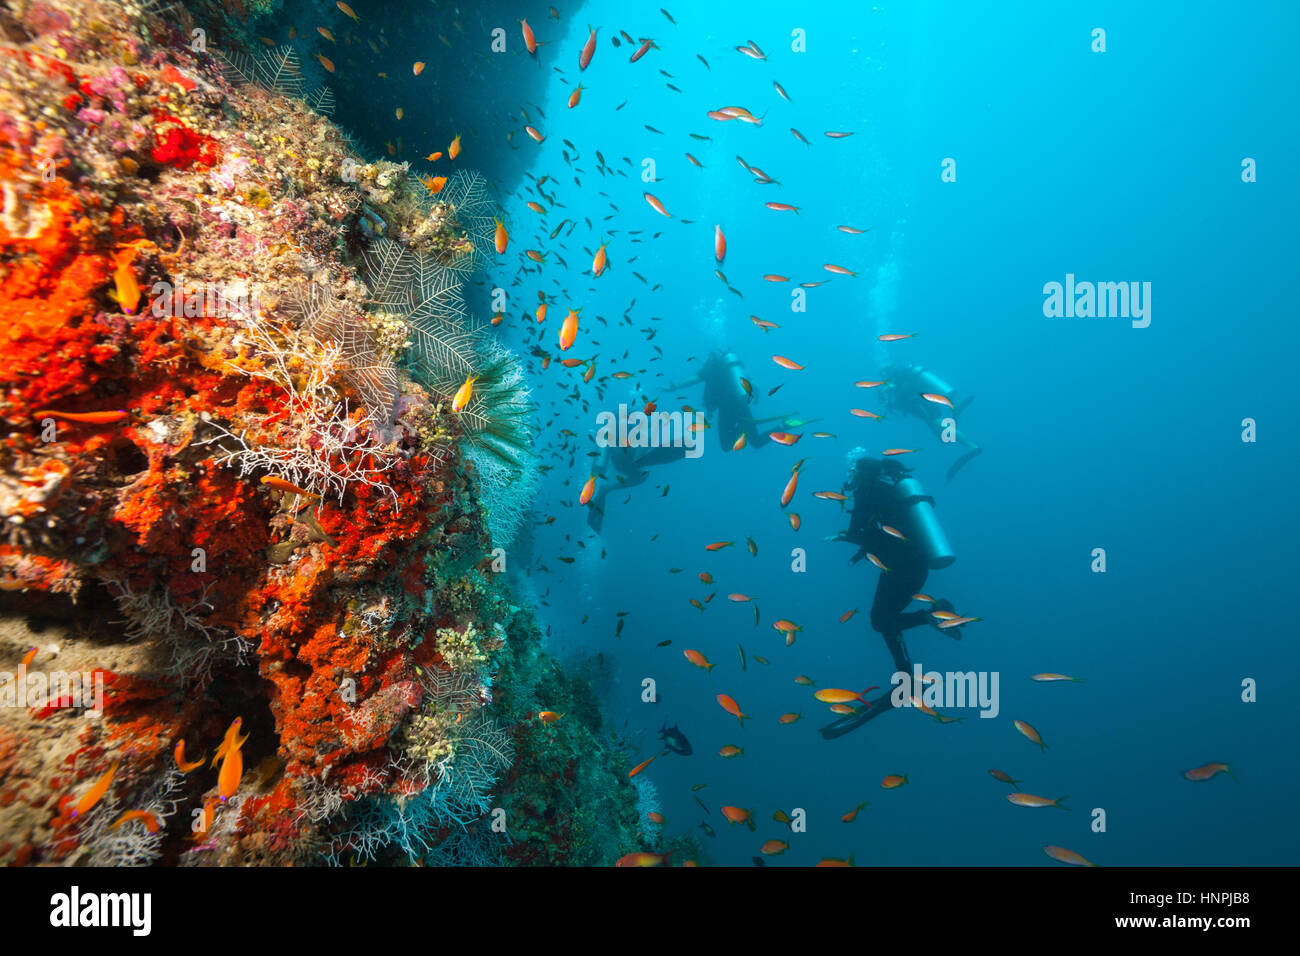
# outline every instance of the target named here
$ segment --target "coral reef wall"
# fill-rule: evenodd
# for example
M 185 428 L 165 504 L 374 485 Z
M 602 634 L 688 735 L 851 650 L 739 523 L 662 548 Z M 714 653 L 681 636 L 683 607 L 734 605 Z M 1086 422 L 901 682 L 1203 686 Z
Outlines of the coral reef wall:
M 490 259 L 493 206 L 481 176 L 463 169 L 442 182 L 414 175 L 407 163 L 366 161 L 328 116 L 334 94 L 307 76 L 293 48 L 238 46 L 238 25 L 270 10 L 225 6 L 222 28 L 183 5 L 83 1 L 0 3 L 0 419 L 0 862 L 21 864 L 604 863 L 639 847 L 635 791 L 587 687 L 546 656 L 535 617 L 512 600 L 496 551 L 525 518 L 531 411 L 515 359 L 465 309 L 460 285 Z M 561 722 L 537 719 L 540 711 L 572 714 Z

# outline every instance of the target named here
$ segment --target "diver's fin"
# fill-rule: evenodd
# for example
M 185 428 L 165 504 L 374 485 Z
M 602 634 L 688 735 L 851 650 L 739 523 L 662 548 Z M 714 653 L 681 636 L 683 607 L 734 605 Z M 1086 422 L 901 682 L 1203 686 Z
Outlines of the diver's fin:
M 750 418 L 751 422 L 756 425 L 768 422 L 780 420 L 784 423 L 784 419 L 793 418 L 798 413 L 786 413 L 778 415 L 770 416 L 760 418 Z M 815 419 L 811 421 L 816 421 L 820 419 Z M 807 424 L 806 422 L 801 424 Z
M 846 715 L 819 729 L 819 733 L 827 740 L 836 739 L 858 729 L 874 718 L 893 709 L 890 698 L 892 692 L 883 694 L 871 702 L 872 706 L 860 710 L 856 713 Z
M 972 450 L 960 458 L 948 469 L 946 477 L 946 483 L 950 483 L 960 469 L 964 467 L 971 460 L 981 454 L 983 448 L 977 447 Z

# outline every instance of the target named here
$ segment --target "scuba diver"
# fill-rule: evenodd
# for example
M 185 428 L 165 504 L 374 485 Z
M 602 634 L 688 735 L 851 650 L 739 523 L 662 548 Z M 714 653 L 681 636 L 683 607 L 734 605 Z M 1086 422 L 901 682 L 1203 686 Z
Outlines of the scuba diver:
M 952 387 L 932 373 L 918 365 L 888 365 L 882 371 L 882 377 L 887 381 L 882 398 L 885 407 L 900 414 L 909 416 L 922 420 L 940 440 L 944 441 L 945 419 L 956 418 L 973 402 L 973 396 L 958 400 Z M 946 481 L 950 482 L 959 470 L 982 452 L 982 448 L 957 428 L 953 436 L 956 442 L 968 450 L 948 469 Z M 942 406 L 921 397 L 926 393 L 942 396 L 953 402 L 952 411 L 945 411 Z
M 702 382 L 704 386 L 703 402 L 707 412 L 716 417 L 717 430 L 721 451 L 726 452 L 732 450 L 734 444 L 743 433 L 746 437 L 746 444 L 761 448 L 770 441 L 768 434 L 757 427 L 766 422 L 782 421 L 789 427 L 796 427 L 784 414 L 757 419 L 752 416 L 749 409 L 753 391 L 741 374 L 742 362 L 733 352 L 715 349 L 709 353 L 698 374 L 684 381 L 668 384 L 668 390 L 679 390 Z M 809 423 L 800 421 L 800 425 Z
M 939 621 L 930 610 L 904 611 L 915 594 L 922 591 L 930 570 L 947 567 L 956 560 L 933 511 L 933 501 L 898 460 L 870 458 L 861 447 L 849 453 L 850 475 L 842 490 L 853 495 L 850 528 L 833 539 L 858 545 L 850 564 L 868 557 L 880 570 L 870 616 L 871 628 L 881 635 L 893 659 L 896 672 L 912 673 L 913 666 L 902 632 L 928 624 L 937 628 Z M 835 739 L 891 709 L 892 686 L 857 713 L 840 718 L 820 730 L 824 739 Z M 951 602 L 936 600 L 934 609 L 952 611 Z M 961 638 L 950 628 L 950 636 Z
M 598 534 L 602 531 L 607 496 L 612 491 L 630 488 L 645 483 L 649 477 L 648 469 L 677 461 L 688 456 L 689 448 L 670 445 L 649 448 L 612 444 L 604 445 L 595 473 L 603 478 L 587 510 L 587 525 Z M 640 403 L 634 390 L 627 398 L 628 405 L 634 407 Z M 610 479 L 617 479 L 616 484 Z

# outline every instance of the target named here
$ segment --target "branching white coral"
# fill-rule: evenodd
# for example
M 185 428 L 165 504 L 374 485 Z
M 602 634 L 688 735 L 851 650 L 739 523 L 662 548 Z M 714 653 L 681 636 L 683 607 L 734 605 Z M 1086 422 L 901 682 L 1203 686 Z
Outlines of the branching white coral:
M 354 412 L 346 398 L 341 398 L 332 383 L 345 364 L 341 344 L 334 342 L 319 343 L 304 341 L 308 334 L 298 328 L 282 328 L 274 333 L 266 321 L 245 319 L 241 324 L 245 345 L 250 346 L 255 359 L 235 366 L 243 374 L 272 381 L 286 392 L 286 408 L 262 421 L 255 432 L 250 429 L 236 432 L 208 417 L 221 435 L 198 444 L 218 443 L 222 452 L 216 459 L 219 464 L 238 468 L 240 477 L 261 471 L 288 482 L 316 496 L 336 496 L 341 504 L 350 486 L 365 485 L 390 495 L 396 505 L 397 497 L 373 463 L 385 464 L 396 456 L 374 444 L 374 415 Z

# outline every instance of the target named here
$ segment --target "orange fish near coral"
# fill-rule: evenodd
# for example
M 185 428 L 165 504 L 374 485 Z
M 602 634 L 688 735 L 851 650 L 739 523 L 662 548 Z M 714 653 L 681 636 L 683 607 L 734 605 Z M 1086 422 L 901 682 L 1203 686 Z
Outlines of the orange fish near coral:
M 607 266 L 606 245 L 602 240 L 599 248 L 593 259 L 592 268 L 593 276 L 600 277 Z
M 156 815 L 150 812 L 141 810 L 130 810 L 123 813 L 108 829 L 114 830 L 126 823 L 135 820 L 140 820 L 151 834 L 158 832 L 161 826 L 160 822 Z
M 355 12 L 347 3 L 342 0 L 338 0 L 336 3 L 337 8 L 347 16 L 356 22 L 360 22 L 360 18 Z
M 705 546 L 707 551 L 717 551 L 734 544 L 732 541 L 726 541 L 724 542 L 715 542 Z
M 468 376 L 464 383 L 455 394 L 452 401 L 451 407 L 453 412 L 461 412 L 469 403 L 472 397 L 473 391 L 473 384 L 476 380 L 476 376 Z
M 115 287 L 113 297 L 126 315 L 135 315 L 141 296 L 141 291 L 131 267 L 134 252 L 129 249 L 126 253 L 117 258 L 113 278 Z
M 447 152 L 448 160 L 455 160 L 459 155 L 461 151 L 461 135 L 458 133 L 449 146 Z
M 668 860 L 674 851 L 662 855 L 648 852 L 638 852 L 625 855 L 616 861 L 615 867 L 650 867 L 664 865 L 668 865 Z
M 108 411 L 84 413 L 67 413 L 47 409 L 34 411 L 33 418 L 38 419 L 49 417 L 80 424 L 113 424 L 129 418 L 130 413 L 126 411 Z
M 504 254 L 508 246 L 509 238 L 508 233 L 501 219 L 497 218 L 495 220 L 496 227 L 494 237 L 494 243 L 497 254 Z
M 579 498 L 579 505 L 587 505 L 593 497 L 596 485 L 596 478 L 593 474 L 585 483 L 581 491 Z
M 635 777 L 648 767 L 656 758 L 659 755 L 655 755 L 639 764 L 628 773 L 629 778 Z
M 716 699 L 721 707 L 731 715 L 736 716 L 743 728 L 743 719 L 753 719 L 749 716 L 742 713 L 739 706 L 734 699 L 725 694 L 719 694 Z
M 78 801 L 72 812 L 73 817 L 83 815 L 91 810 L 101 800 L 111 784 L 120 763 L 116 761 Z
M 243 762 L 241 744 L 237 741 L 228 748 L 222 760 L 218 776 L 218 793 L 223 801 L 228 799 L 238 791 L 243 772 Z
M 772 358 L 775 363 L 784 368 L 790 370 L 801 370 L 805 367 L 790 359 L 780 355 L 773 355 Z
M 334 63 L 328 58 L 321 54 L 317 54 L 317 59 L 326 70 L 331 73 L 335 73 L 336 72 Z
M 205 757 L 201 757 L 198 761 L 190 762 L 185 761 L 185 754 L 184 747 L 186 746 L 183 738 L 178 741 L 174 750 L 174 757 L 177 767 L 182 773 L 187 774 L 197 769 L 203 765 Z
M 537 718 L 544 723 L 550 723 L 558 721 L 566 715 L 552 711 L 542 711 L 537 714 Z
M 721 812 L 731 825 L 742 823 L 747 825 L 752 832 L 756 828 L 752 818 L 752 814 L 748 809 L 731 806 L 722 806 Z
M 872 706 L 866 699 L 864 695 L 878 687 L 872 686 L 859 693 L 844 689 L 830 688 L 824 688 L 815 692 L 814 696 L 818 701 L 829 704 L 846 703 L 855 699 Z
M 570 95 L 567 102 L 569 110 L 575 108 L 579 103 L 581 98 L 581 94 L 584 88 L 580 83 Z
M 320 500 L 320 495 L 311 493 L 300 487 L 276 476 L 265 476 L 260 479 L 260 483 L 282 492 L 293 494 L 309 499 Z

